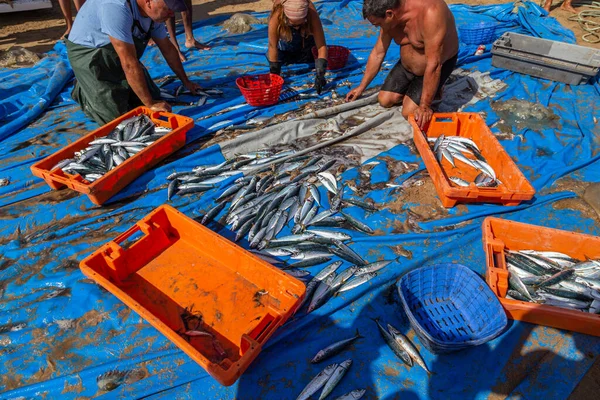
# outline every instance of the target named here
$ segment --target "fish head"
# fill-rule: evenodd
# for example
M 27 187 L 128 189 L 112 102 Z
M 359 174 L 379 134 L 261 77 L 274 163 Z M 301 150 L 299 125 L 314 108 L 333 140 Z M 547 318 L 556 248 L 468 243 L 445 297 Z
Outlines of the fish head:
M 338 364 L 335 364 L 335 363 L 328 366 L 324 369 L 324 373 L 328 375 L 332 374 L 338 366 Z
M 352 363 L 352 360 L 350 359 L 348 359 L 339 364 L 342 368 L 346 369 L 350 367 Z
M 388 330 L 392 336 L 398 336 L 396 335 L 401 334 L 401 332 L 389 324 L 387 324 Z
M 355 399 L 358 399 L 362 397 L 366 392 L 366 390 L 364 389 L 356 389 L 350 392 L 350 396 Z
M 311 363 L 317 363 L 321 361 L 324 357 L 325 353 L 323 350 L 320 350 L 311 361 Z

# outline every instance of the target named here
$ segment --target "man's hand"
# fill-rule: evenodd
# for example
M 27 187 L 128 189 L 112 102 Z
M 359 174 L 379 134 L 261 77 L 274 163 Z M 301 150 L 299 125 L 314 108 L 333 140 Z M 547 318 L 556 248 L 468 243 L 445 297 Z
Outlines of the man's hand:
M 414 118 L 418 125 L 421 130 L 424 128 L 427 123 L 431 120 L 433 113 L 433 112 L 430 107 L 423 106 L 419 106 L 414 112 Z
M 353 89 L 347 94 L 345 99 L 347 103 L 355 100 L 359 98 L 362 94 L 364 90 L 364 89 L 359 86 L 359 87 Z
M 184 83 L 185 88 L 188 90 L 194 95 L 200 90 L 202 90 L 202 87 L 198 84 L 194 82 L 188 80 L 186 83 Z
M 154 101 L 148 106 L 151 110 L 156 112 L 160 111 L 167 112 L 171 112 L 172 108 L 171 107 L 167 102 L 163 101 Z

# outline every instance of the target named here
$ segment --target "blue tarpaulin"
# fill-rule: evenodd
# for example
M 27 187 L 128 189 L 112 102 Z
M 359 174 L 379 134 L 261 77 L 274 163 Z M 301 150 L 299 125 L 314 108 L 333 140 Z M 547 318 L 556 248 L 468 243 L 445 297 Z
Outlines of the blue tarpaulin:
M 254 116 L 271 116 L 287 112 L 310 100 L 300 100 L 258 109 L 245 105 L 222 114 L 218 111 L 244 103 L 234 81 L 241 74 L 266 72 L 267 26 L 259 23 L 248 33 L 231 35 L 222 29 L 223 16 L 194 24 L 195 35 L 213 46 L 209 52 L 189 53 L 185 68 L 190 76 L 204 86 L 221 88 L 226 94 L 200 107 L 175 107 L 175 112 L 195 118 L 196 126 L 189 132 L 187 146 L 156 168 L 144 174 L 102 207 L 91 204 L 87 197 L 68 190 L 54 192 L 30 172 L 31 165 L 96 127 L 69 97 L 73 78 L 62 43 L 34 68 L 0 71 L 0 177 L 11 181 L 0 189 L 0 398 L 81 398 L 105 394 L 109 397 L 293 399 L 325 365 L 309 363 L 315 353 L 338 339 L 352 336 L 357 330 L 366 337 L 331 362 L 352 358 L 353 366 L 332 395 L 338 396 L 357 388 L 366 388 L 365 399 L 420 398 L 486 398 L 494 395 L 530 398 L 566 398 L 588 370 L 600 351 L 600 338 L 512 321 L 503 335 L 483 345 L 453 354 L 436 356 L 421 347 L 405 317 L 393 288 L 398 277 L 415 267 L 447 262 L 461 263 L 484 275 L 485 261 L 481 240 L 482 218 L 492 215 L 523 222 L 598 235 L 598 218 L 578 197 L 582 183 L 599 181 L 600 86 L 596 78 L 586 85 L 570 86 L 493 68 L 488 48 L 484 56 L 473 56 L 477 47 L 461 44 L 458 65 L 465 70 L 487 71 L 508 86 L 493 99 L 486 98 L 464 109 L 481 113 L 538 193 L 534 199 L 515 207 L 474 204 L 444 210 L 433 195 L 416 204 L 406 200 L 401 192 L 378 187 L 365 195 L 382 208 L 371 215 L 356 207 L 347 210 L 374 228 L 375 235 L 353 233 L 352 248 L 369 261 L 394 258 L 395 262 L 368 284 L 340 295 L 310 315 L 300 314 L 277 331 L 245 374 L 232 387 L 223 387 L 167 339 L 109 293 L 84 276 L 78 268 L 79 261 L 167 200 L 166 175 L 202 164 L 212 164 L 224 160 L 218 145 L 203 148 L 201 142 L 224 125 L 242 123 Z M 363 19 L 361 1 L 332 1 L 317 3 L 329 44 L 346 45 L 352 54 L 346 67 L 329 74 L 331 84 L 345 80 L 357 85 L 378 32 Z M 486 6 L 450 5 L 458 25 L 497 20 L 505 30 L 573 43 L 574 35 L 532 2 Z M 432 375 L 415 366 L 409 370 L 382 341 L 372 319 L 377 317 L 402 329 L 419 347 Z M 509 120 L 493 103 L 516 99 L 541 104 L 557 117 L 550 123 L 533 125 Z M 417 162 L 424 169 L 421 158 L 405 145 L 398 145 L 373 159 L 380 162 L 371 171 L 371 183 L 401 183 L 406 176 L 391 176 L 393 161 Z M 193 218 L 202 214 L 212 203 L 213 195 L 174 198 L 172 205 Z M 100 391 L 95 380 L 100 374 L 113 370 L 136 371 L 136 379 L 131 378 L 109 393 Z M 156 80 L 172 74 L 157 48 L 148 48 L 142 60 Z M 285 68 L 286 88 L 298 87 L 313 80 L 310 64 Z M 432 217 L 418 224 L 419 230 L 401 228 L 410 210 L 418 212 L 420 207 L 435 209 Z M 342 174 L 347 183 L 361 179 L 356 168 Z M 393 44 L 385 60 L 396 62 L 399 48 Z M 381 72 L 372 85 L 381 84 L 386 75 Z M 338 86 L 338 94 L 346 95 L 348 87 Z

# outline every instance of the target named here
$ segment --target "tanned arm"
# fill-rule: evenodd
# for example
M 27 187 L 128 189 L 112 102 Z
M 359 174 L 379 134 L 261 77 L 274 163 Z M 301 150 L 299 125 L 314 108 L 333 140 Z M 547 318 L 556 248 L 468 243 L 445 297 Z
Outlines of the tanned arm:
M 167 103 L 153 100 L 145 80 L 143 69 L 137 57 L 135 45 L 110 37 L 109 38 L 118 55 L 128 83 L 131 88 L 145 106 L 152 108 L 155 106 L 162 111 L 171 111 L 170 107 Z
M 415 118 L 421 129 L 430 121 L 433 113 L 430 107 L 435 97 L 440 80 L 442 65 L 443 44 L 445 36 L 447 32 L 447 20 L 437 7 L 426 11 L 424 18 L 424 28 L 423 33 L 425 49 L 426 65 L 423 82 L 423 88 L 420 103 L 414 114 Z
M 346 97 L 346 101 L 352 101 L 357 99 L 363 92 L 377 75 L 380 69 L 386 54 L 391 43 L 392 37 L 384 32 L 380 28 L 380 34 L 374 47 L 371 52 L 366 65 L 365 73 L 359 86 L 348 93 Z
M 155 42 L 171 69 L 181 81 L 185 87 L 193 93 L 196 93 L 196 90 L 200 90 L 202 88 L 197 84 L 190 81 L 186 74 L 177 49 L 168 38 L 158 39 L 154 38 Z

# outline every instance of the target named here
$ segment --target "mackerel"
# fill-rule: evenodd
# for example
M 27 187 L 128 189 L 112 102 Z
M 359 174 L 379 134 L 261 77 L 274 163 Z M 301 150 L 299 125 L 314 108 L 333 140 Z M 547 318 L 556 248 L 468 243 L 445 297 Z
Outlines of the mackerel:
M 402 349 L 406 351 L 410 357 L 430 375 L 432 374 L 428 369 L 423 359 L 420 354 L 411 341 L 398 330 L 389 324 L 387 326 L 390 333 L 394 340 L 399 344 Z
M 352 364 L 352 360 L 348 359 L 339 364 L 338 366 L 327 381 L 319 398 L 319 400 L 323 400 L 327 396 L 329 395 L 341 380 L 348 370 Z
M 366 392 L 366 390 L 364 389 L 357 389 L 338 397 L 333 400 L 358 400 L 362 398 Z
M 384 261 L 379 261 L 365 265 L 365 266 L 359 268 L 357 272 L 356 271 L 355 276 L 360 276 L 365 274 L 372 273 L 376 272 L 384 268 L 392 262 L 394 261 L 392 260 L 382 260 Z
M 369 273 L 363 274 L 359 276 L 355 276 L 347 281 L 338 289 L 338 294 L 355 288 L 369 281 L 377 276 L 379 274 L 376 272 Z
M 313 358 L 310 363 L 318 363 L 339 353 L 352 344 L 357 340 L 364 337 L 359 332 L 357 328 L 356 335 L 350 338 L 344 339 L 336 342 L 319 351 Z
M 339 365 L 334 363 L 328 366 L 311 380 L 307 386 L 303 390 L 297 398 L 297 400 L 307 400 L 325 385 Z
M 384 339 L 386 343 L 391 349 L 404 363 L 410 367 L 412 367 L 413 363 L 412 359 L 408 353 L 403 349 L 390 333 L 380 324 L 378 319 L 374 319 L 378 327 L 379 331 L 381 335 Z

